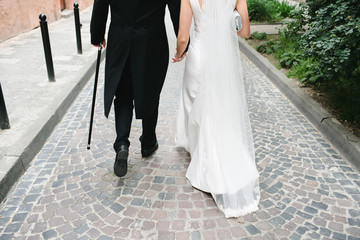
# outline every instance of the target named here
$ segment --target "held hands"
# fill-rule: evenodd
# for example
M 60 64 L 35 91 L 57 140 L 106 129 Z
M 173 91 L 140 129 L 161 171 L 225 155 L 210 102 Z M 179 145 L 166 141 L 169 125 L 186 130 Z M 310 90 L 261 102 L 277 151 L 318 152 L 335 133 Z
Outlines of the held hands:
M 174 57 L 172 59 L 172 63 L 176 63 L 181 61 L 185 58 L 186 54 L 186 52 L 183 53 L 180 57 L 177 55 L 177 51 L 175 51 Z

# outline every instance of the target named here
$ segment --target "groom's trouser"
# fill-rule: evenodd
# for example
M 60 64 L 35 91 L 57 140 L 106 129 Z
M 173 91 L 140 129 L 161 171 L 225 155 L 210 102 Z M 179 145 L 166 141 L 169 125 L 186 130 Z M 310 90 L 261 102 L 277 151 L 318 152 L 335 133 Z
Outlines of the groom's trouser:
M 123 72 L 119 85 L 115 94 L 114 106 L 115 112 L 115 122 L 116 132 L 117 136 L 115 141 L 114 146 L 115 151 L 117 151 L 121 145 L 130 146 L 129 138 L 133 113 L 134 104 L 133 103 L 134 100 L 133 95 L 133 89 L 131 75 L 131 69 L 130 60 L 128 59 Z M 141 147 L 146 149 L 151 147 L 155 144 L 157 140 L 155 131 L 158 117 L 158 103 L 157 106 L 152 114 L 146 118 L 142 119 L 142 127 L 143 129 L 141 139 Z

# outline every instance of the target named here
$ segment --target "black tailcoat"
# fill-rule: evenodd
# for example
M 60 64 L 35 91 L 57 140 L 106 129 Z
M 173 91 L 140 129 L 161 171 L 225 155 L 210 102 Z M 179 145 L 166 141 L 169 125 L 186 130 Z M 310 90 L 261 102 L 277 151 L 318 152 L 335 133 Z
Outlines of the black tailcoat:
M 129 60 L 131 65 L 131 72 L 136 118 L 140 119 L 145 118 L 151 114 L 158 105 L 159 97 L 165 78 L 169 61 L 169 49 L 164 20 L 166 5 L 169 8 L 175 32 L 178 33 L 180 6 L 180 0 L 94 0 L 91 24 L 91 43 L 97 45 L 103 41 L 105 32 L 109 7 L 110 5 L 111 19 L 107 41 L 107 53 L 105 71 L 105 85 L 104 100 L 105 116 L 108 117 L 114 96 L 124 70 L 125 63 Z

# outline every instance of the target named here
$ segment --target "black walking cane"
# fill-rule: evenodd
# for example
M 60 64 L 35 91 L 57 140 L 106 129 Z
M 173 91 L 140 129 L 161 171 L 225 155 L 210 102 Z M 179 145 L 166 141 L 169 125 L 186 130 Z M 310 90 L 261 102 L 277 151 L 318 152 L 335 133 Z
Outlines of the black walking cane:
M 88 141 L 87 149 L 89 150 L 90 148 L 91 138 L 93 122 L 94 113 L 95 107 L 96 95 L 98 79 L 100 62 L 101 62 L 101 58 L 102 42 L 99 48 L 98 47 L 98 52 L 97 59 L 95 77 L 94 84 L 93 97 L 91 113 L 89 130 Z

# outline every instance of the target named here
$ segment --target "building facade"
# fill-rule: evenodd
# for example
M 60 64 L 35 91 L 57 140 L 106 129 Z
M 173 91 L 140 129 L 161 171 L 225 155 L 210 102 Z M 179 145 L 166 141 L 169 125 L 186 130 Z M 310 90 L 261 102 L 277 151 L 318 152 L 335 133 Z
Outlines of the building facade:
M 75 1 L 79 3 L 80 10 L 89 7 L 93 2 L 93 0 L 15 0 L 0 0 L 0 42 L 15 36 L 19 34 L 35 28 L 39 26 L 39 15 L 42 13 L 46 14 L 48 23 L 49 22 L 57 20 L 61 18 L 61 11 L 68 9 L 69 10 L 73 10 L 73 5 Z

